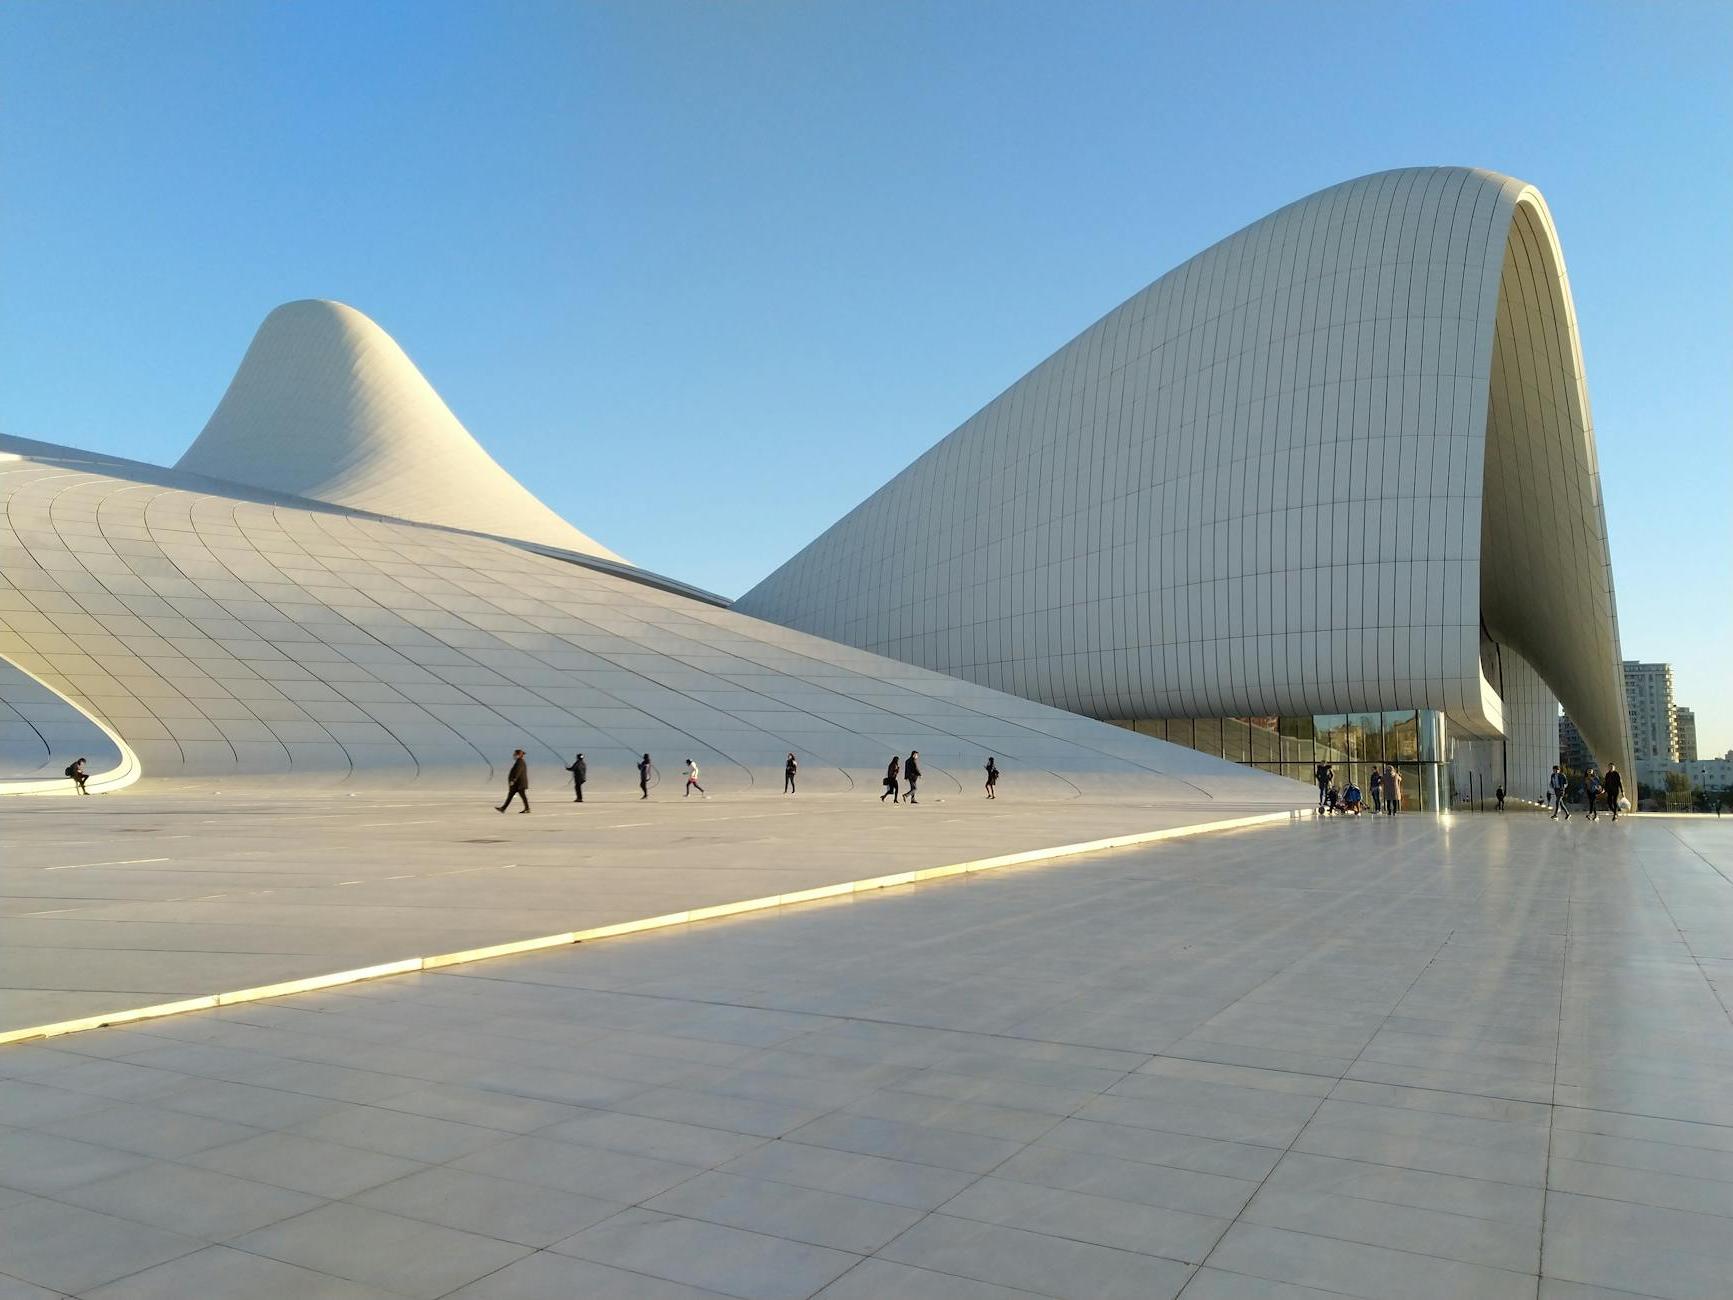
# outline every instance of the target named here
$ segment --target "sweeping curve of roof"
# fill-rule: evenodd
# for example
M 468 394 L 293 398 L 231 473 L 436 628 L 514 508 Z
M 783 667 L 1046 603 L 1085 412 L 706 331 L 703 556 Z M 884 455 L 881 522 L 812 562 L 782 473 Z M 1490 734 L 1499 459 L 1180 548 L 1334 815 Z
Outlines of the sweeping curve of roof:
M 504 470 L 464 427 L 397 343 L 368 316 L 338 301 L 300 300 L 279 306 L 264 319 L 232 381 L 203 430 L 175 465 L 180 470 L 371 513 L 526 541 L 618 562 L 622 558 L 568 523 Z

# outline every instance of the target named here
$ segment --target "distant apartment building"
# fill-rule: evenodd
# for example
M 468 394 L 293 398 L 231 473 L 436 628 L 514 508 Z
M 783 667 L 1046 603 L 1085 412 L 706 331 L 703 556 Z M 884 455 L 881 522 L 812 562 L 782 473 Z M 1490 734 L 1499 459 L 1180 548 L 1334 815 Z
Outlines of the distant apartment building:
M 1675 734 L 1678 761 L 1682 763 L 1694 762 L 1698 759 L 1697 744 L 1697 736 L 1693 709 L 1678 705 L 1674 710 Z
M 1670 664 L 1623 661 L 1633 760 L 1639 780 L 1651 785 L 1660 785 L 1668 768 L 1678 761 L 1673 669 Z
M 1572 773 L 1581 773 L 1596 762 L 1594 755 L 1574 722 L 1566 715 L 1561 715 L 1559 722 L 1559 764 Z

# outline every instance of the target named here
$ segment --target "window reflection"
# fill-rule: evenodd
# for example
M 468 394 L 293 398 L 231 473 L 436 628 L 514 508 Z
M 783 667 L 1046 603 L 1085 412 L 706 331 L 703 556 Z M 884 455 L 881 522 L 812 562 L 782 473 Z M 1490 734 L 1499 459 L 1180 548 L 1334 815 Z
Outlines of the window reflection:
M 1433 807 L 1453 789 L 1454 772 L 1449 771 L 1449 733 L 1442 715 L 1432 710 L 1368 712 L 1291 717 L 1264 716 L 1209 719 L 1164 719 L 1125 721 L 1118 724 L 1141 733 L 1311 785 L 1316 762 L 1331 762 L 1338 787 L 1356 783 L 1369 799 L 1371 773 L 1387 764 L 1396 765 L 1402 777 L 1402 807 L 1409 812 Z

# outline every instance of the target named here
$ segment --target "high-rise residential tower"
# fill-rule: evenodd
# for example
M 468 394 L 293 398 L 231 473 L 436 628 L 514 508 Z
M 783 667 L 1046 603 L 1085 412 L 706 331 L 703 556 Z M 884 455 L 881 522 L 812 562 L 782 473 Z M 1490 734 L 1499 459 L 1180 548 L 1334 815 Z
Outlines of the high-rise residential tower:
M 1682 763 L 1696 762 L 1698 756 L 1697 736 L 1694 713 L 1690 707 L 1676 706 L 1674 710 L 1676 744 L 1678 761 Z
M 1623 669 L 1633 762 L 1639 778 L 1648 784 L 1659 785 L 1666 769 L 1679 759 L 1673 669 L 1670 664 L 1623 661 Z

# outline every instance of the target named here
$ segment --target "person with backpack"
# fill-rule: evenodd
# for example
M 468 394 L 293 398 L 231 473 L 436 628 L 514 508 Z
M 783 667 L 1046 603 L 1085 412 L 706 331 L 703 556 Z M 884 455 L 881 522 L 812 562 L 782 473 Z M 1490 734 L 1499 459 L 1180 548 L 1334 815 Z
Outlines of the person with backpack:
M 583 788 L 587 778 L 587 764 L 584 754 L 578 753 L 575 757 L 574 763 L 565 769 L 572 773 L 575 795 L 575 802 L 584 803 Z
M 794 753 L 790 752 L 786 756 L 784 773 L 785 779 L 784 794 L 792 794 L 796 792 L 796 777 L 798 769 L 798 762 Z
M 685 785 L 683 796 L 688 798 L 693 789 L 697 790 L 704 799 L 708 797 L 698 779 L 700 769 L 694 760 L 689 757 L 685 761 L 684 767 Z
M 1570 813 L 1565 804 L 1565 798 L 1568 786 L 1568 780 L 1560 767 L 1554 764 L 1549 780 L 1549 789 L 1550 799 L 1553 806 L 1552 819 L 1558 819 L 1562 811 L 1565 820 L 1569 821 Z
M 1622 778 L 1613 764 L 1609 764 L 1603 783 L 1603 788 L 1607 805 L 1611 813 L 1612 821 L 1616 822 L 1619 812 L 1619 805 L 1622 794 Z
M 522 805 L 521 814 L 527 814 L 531 811 L 527 798 L 528 778 L 525 751 L 518 749 L 514 751 L 512 764 L 508 774 L 508 789 L 504 803 L 496 808 L 498 812 L 503 813 L 507 810 L 513 797 L 520 798 Z
M 1583 787 L 1586 805 L 1587 819 L 1592 821 L 1598 819 L 1598 802 L 1602 787 L 1595 769 L 1591 766 L 1585 774 Z
M 996 765 L 996 759 L 992 756 L 988 757 L 985 767 L 986 778 L 985 782 L 986 798 L 990 799 L 996 799 L 996 785 L 999 778 L 999 770 Z
M 899 756 L 893 755 L 890 760 L 883 780 L 884 790 L 880 797 L 881 803 L 888 797 L 895 803 L 900 802 L 900 771 L 901 761 Z
M 78 793 L 82 795 L 89 795 L 86 786 L 88 780 L 87 759 L 81 756 L 65 769 L 65 775 L 72 780 Z
M 918 762 L 919 754 L 918 750 L 912 750 L 903 765 L 903 773 L 907 786 L 905 804 L 914 805 L 918 802 L 915 797 L 917 785 L 922 773 Z

